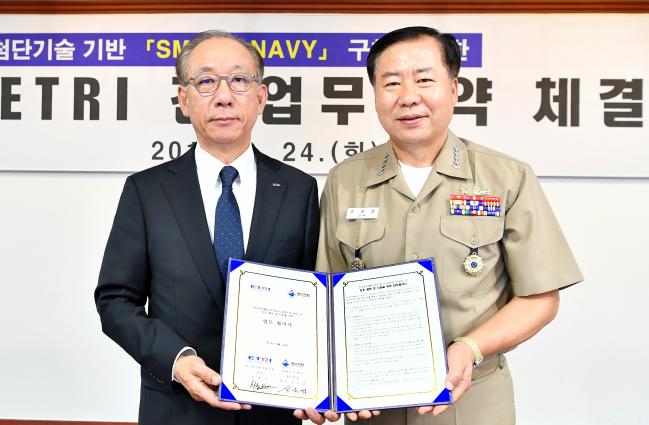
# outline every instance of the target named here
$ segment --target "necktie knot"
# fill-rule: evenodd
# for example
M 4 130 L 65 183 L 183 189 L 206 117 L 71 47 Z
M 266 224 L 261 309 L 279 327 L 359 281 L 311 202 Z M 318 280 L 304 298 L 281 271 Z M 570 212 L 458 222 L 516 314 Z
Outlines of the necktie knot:
M 221 171 L 219 175 L 221 180 L 222 187 L 232 187 L 233 183 L 239 174 L 235 167 L 229 166 L 224 166 Z

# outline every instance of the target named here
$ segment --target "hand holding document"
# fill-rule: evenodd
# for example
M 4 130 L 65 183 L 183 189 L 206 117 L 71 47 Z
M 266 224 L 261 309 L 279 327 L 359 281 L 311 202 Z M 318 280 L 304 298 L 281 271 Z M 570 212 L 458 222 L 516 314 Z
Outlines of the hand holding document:
M 427 260 L 346 273 L 328 274 L 289 269 L 231 259 L 226 304 L 220 394 L 221 400 L 302 409 L 313 407 L 319 411 L 333 410 L 338 412 L 450 403 L 450 394 L 444 387 L 446 372 L 445 346 L 441 328 L 433 260 Z

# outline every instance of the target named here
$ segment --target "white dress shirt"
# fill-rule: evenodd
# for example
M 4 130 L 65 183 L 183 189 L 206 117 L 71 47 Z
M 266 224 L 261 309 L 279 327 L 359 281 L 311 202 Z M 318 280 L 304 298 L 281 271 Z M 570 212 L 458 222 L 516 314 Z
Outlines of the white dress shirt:
M 218 199 L 222 191 L 222 187 L 219 175 L 224 165 L 230 165 L 237 169 L 239 174 L 233 184 L 233 192 L 236 198 L 240 213 L 243 233 L 244 250 L 247 248 L 255 200 L 257 177 L 257 168 L 251 143 L 244 152 L 230 164 L 225 164 L 210 154 L 197 144 L 195 151 L 195 158 L 200 189 L 202 195 L 204 208 L 211 239 L 214 240 L 215 211 Z
M 250 144 L 244 153 L 237 158 L 230 164 L 225 164 L 207 152 L 197 143 L 195 151 L 195 159 L 200 190 L 202 196 L 204 209 L 211 239 L 214 240 L 215 212 L 217 203 L 222 191 L 222 185 L 219 175 L 224 165 L 231 165 L 240 173 L 233 183 L 233 191 L 239 208 L 243 233 L 244 253 L 247 248 L 256 194 L 257 170 L 252 144 Z M 176 380 L 173 374 L 176 362 L 180 356 L 197 354 L 194 348 L 188 347 L 183 347 L 176 357 L 172 366 L 172 380 Z

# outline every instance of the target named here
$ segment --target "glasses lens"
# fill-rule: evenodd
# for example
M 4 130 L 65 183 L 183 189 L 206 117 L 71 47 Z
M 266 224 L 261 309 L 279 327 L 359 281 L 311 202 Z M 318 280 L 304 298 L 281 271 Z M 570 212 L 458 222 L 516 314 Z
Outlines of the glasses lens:
M 218 77 L 211 75 L 206 74 L 197 76 L 193 79 L 196 90 L 201 93 L 209 93 L 215 91 L 219 82 L 220 81 Z
M 244 92 L 249 90 L 252 84 L 253 80 L 252 75 L 242 74 L 233 74 L 228 77 L 227 82 L 232 91 L 237 92 Z

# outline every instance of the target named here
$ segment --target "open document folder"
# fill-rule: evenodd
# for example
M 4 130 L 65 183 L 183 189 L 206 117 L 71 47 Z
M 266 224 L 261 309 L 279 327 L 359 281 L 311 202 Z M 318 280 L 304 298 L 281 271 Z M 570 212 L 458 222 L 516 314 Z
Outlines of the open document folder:
M 451 403 L 451 397 L 444 385 L 447 370 L 446 353 L 440 317 L 435 268 L 432 259 L 344 273 L 330 274 L 283 268 L 231 259 L 229 266 L 221 371 L 222 381 L 218 394 L 221 400 L 298 409 L 313 407 L 319 411 L 333 410 L 339 412 Z

